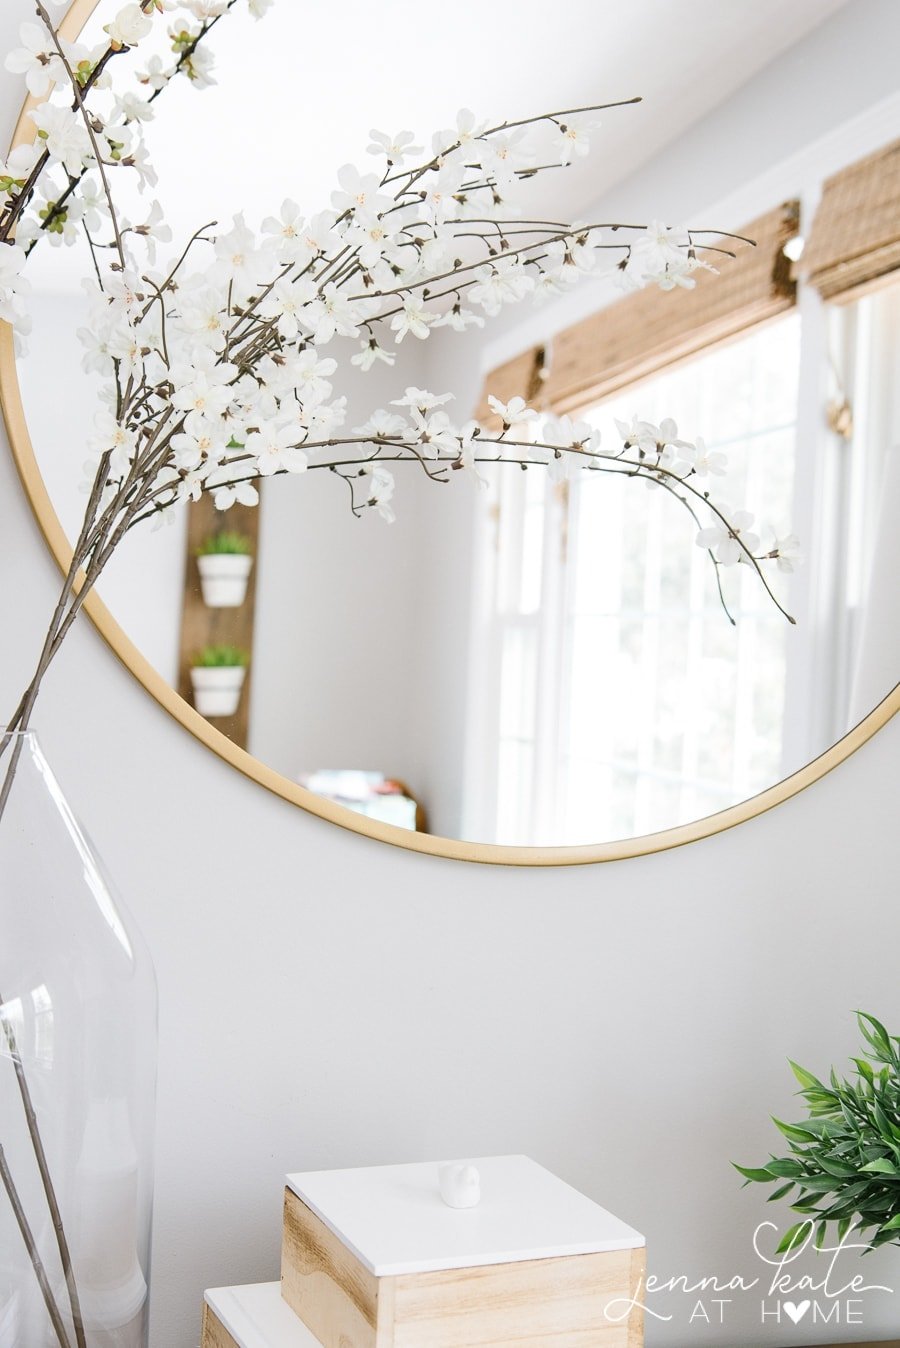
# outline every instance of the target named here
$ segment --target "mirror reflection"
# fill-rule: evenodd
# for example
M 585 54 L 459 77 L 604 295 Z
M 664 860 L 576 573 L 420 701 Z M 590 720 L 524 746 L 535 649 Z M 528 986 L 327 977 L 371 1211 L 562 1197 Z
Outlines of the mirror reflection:
M 587 421 L 605 445 L 621 444 L 620 425 L 673 419 L 703 457 L 712 498 L 752 512 L 756 548 L 781 552 L 766 573 L 777 607 L 746 564 L 713 569 L 692 522 L 669 491 L 620 476 L 489 465 L 439 481 L 407 469 L 378 509 L 352 514 L 345 485 L 327 472 L 265 481 L 259 507 L 216 512 L 206 500 L 177 513 L 172 527 L 132 534 L 100 589 L 115 618 L 156 669 L 218 727 L 286 777 L 373 818 L 454 838 L 521 845 L 587 844 L 636 836 L 690 822 L 752 797 L 823 753 L 886 696 L 898 671 L 895 519 L 900 505 L 900 415 L 895 374 L 900 347 L 900 272 L 879 261 L 846 274 L 846 192 L 853 220 L 869 220 L 887 136 L 878 124 L 785 151 L 781 141 L 797 90 L 792 72 L 839 1 L 801 0 L 788 22 L 770 0 L 741 8 L 740 22 L 691 36 L 699 76 L 692 88 L 659 58 L 688 12 L 680 2 L 623 15 L 614 61 L 578 36 L 598 28 L 594 5 L 578 0 L 550 70 L 529 27 L 467 2 L 461 6 L 481 34 L 476 53 L 453 34 L 423 61 L 394 49 L 413 72 L 409 81 L 377 81 L 372 51 L 347 50 L 345 79 L 309 69 L 299 94 L 293 67 L 302 21 L 295 6 L 277 2 L 258 29 L 222 25 L 214 88 L 171 88 L 168 114 L 146 129 L 164 211 L 180 241 L 208 219 L 271 215 L 287 194 L 309 215 L 328 200 L 340 164 L 364 162 L 368 127 L 411 126 L 419 142 L 455 119 L 459 104 L 514 115 L 643 93 L 644 104 L 603 115 L 610 148 L 552 178 L 522 185 L 528 216 L 593 220 L 657 219 L 742 233 L 755 221 L 757 246 L 720 259 L 720 274 L 649 309 L 609 271 L 538 306 L 518 306 L 461 335 L 448 326 L 400 346 L 395 365 L 355 371 L 340 387 L 355 427 L 414 388 L 455 392 L 454 419 L 464 422 L 494 393 Z M 98 390 L 76 338 L 89 259 L 80 245 L 44 248 L 33 260 L 35 331 L 18 371 L 35 455 L 57 513 L 71 538 L 84 504 L 79 489 Z M 765 120 L 740 89 L 765 75 L 769 96 Z M 750 137 L 759 163 L 748 173 L 728 150 Z M 650 71 L 639 57 L 645 23 L 656 24 Z M 44 396 L 49 369 L 68 391 L 58 402 Z M 855 257 L 884 248 L 881 236 L 852 242 Z M 500 72 L 490 54 L 500 45 L 509 54 Z M 328 25 L 313 8 L 302 25 Z M 810 84 L 824 109 L 828 88 Z M 101 3 L 90 30 L 107 20 Z

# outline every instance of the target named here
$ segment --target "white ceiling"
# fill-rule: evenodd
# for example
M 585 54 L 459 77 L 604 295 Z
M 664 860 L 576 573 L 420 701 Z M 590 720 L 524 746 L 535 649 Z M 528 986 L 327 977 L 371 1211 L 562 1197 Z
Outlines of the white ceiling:
M 461 105 L 496 120 L 642 94 L 642 105 L 606 112 L 593 155 L 562 173 L 547 174 L 530 188 L 529 203 L 556 216 L 573 216 L 614 182 L 623 179 L 848 0 L 718 0 L 569 0 L 558 6 L 545 0 L 379 0 L 276 0 L 268 15 L 257 24 L 238 6 L 209 36 L 217 58 L 217 86 L 201 92 L 178 80 L 159 100 L 157 121 L 148 127 L 148 143 L 161 180 L 157 191 L 179 240 L 208 219 L 226 220 L 241 208 L 256 222 L 291 195 L 309 212 L 327 206 L 337 167 L 348 161 L 375 164 L 365 153 L 371 126 L 391 132 L 407 127 L 427 144 L 434 129 L 451 124 Z M 101 0 L 92 28 L 104 22 L 120 0 Z

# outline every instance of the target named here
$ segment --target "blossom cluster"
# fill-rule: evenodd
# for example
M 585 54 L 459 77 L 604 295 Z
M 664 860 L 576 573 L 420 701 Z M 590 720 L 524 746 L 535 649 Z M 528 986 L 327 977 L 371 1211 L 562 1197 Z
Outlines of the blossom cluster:
M 210 491 L 218 508 L 256 502 L 258 478 L 325 467 L 348 481 L 353 512 L 371 508 L 392 519 L 393 474 L 386 464 L 412 463 L 438 481 L 457 468 L 477 475 L 483 462 L 545 463 L 553 478 L 585 471 L 625 472 L 668 488 L 699 522 L 697 540 L 719 564 L 773 559 L 790 567 L 793 541 L 763 553 L 745 515 L 727 516 L 696 483 L 723 470 L 722 456 L 679 438 L 673 424 L 621 426 L 622 444 L 608 451 L 588 424 L 538 413 L 520 400 L 491 404 L 504 429 L 492 433 L 472 420 L 454 423 L 445 407 L 451 396 L 413 389 L 359 426 L 345 429 L 346 397 L 334 391 L 340 356 L 325 350 L 338 338 L 356 340 L 351 364 L 367 371 L 378 361 L 391 365 L 402 341 L 427 339 L 434 329 L 480 327 L 509 303 L 557 295 L 588 273 L 608 273 L 625 286 L 691 287 L 710 256 L 692 231 L 655 222 L 645 229 L 609 223 L 528 221 L 516 211 L 516 186 L 537 173 L 560 171 L 589 151 L 602 108 L 589 108 L 491 124 L 466 109 L 424 149 L 410 131 L 369 133 L 373 169 L 340 168 L 328 207 L 308 218 L 290 197 L 255 230 L 241 213 L 226 228 L 198 230 L 171 266 L 159 260 L 172 235 L 154 200 L 136 222 L 120 213 L 111 185 L 120 171 L 129 171 L 143 192 L 157 181 L 141 135 L 158 95 L 178 73 L 202 89 L 212 79 L 206 34 L 238 0 L 145 0 L 124 6 L 106 28 L 108 43 L 95 51 L 61 40 L 40 1 L 39 23 L 22 25 L 21 44 L 6 60 L 41 100 L 31 112 L 36 141 L 13 151 L 0 176 L 0 317 L 27 332 L 25 261 L 41 238 L 65 246 L 84 236 L 90 245 L 94 275 L 86 281 L 90 317 L 80 332 L 86 367 L 105 378 L 87 469 L 87 489 L 107 533 Z M 114 57 L 144 40 L 160 12 L 175 13 L 167 27 L 172 59 L 149 58 L 133 91 L 113 88 Z M 272 0 L 240 0 L 259 18 Z

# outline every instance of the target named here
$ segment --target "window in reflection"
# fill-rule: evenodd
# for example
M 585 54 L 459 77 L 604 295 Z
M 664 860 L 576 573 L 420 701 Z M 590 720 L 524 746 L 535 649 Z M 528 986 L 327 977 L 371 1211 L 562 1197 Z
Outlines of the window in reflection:
M 684 546 L 693 523 L 663 489 L 586 473 L 562 487 L 549 484 L 543 472 L 507 472 L 495 483 L 495 542 L 501 542 L 485 654 L 486 684 L 496 692 L 495 740 L 484 744 L 486 780 L 495 780 L 494 815 L 498 842 L 584 842 L 646 833 L 709 814 L 766 787 L 781 775 L 789 628 L 745 567 L 722 574 L 736 627 L 723 615 L 705 551 Z M 795 489 L 800 326 L 793 314 L 732 344 L 717 348 L 585 413 L 615 443 L 614 419 L 674 417 L 687 434 L 702 426 L 707 448 L 727 453 L 734 501 L 752 501 L 774 529 L 788 531 Z M 716 478 L 707 479 L 715 500 Z

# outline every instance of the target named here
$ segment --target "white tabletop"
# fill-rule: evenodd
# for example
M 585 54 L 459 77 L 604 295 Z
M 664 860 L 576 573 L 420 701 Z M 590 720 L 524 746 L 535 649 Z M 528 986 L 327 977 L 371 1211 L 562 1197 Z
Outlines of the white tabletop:
M 240 1348 L 321 1348 L 320 1342 L 303 1323 L 282 1298 L 279 1282 L 258 1284 L 206 1290 L 205 1300 Z
M 438 1181 L 439 1162 L 288 1174 L 286 1182 L 374 1275 L 389 1276 L 644 1247 L 642 1235 L 526 1156 L 503 1156 L 486 1158 L 463 1158 L 478 1168 L 481 1176 L 481 1204 L 474 1209 L 450 1209 L 441 1200 Z

